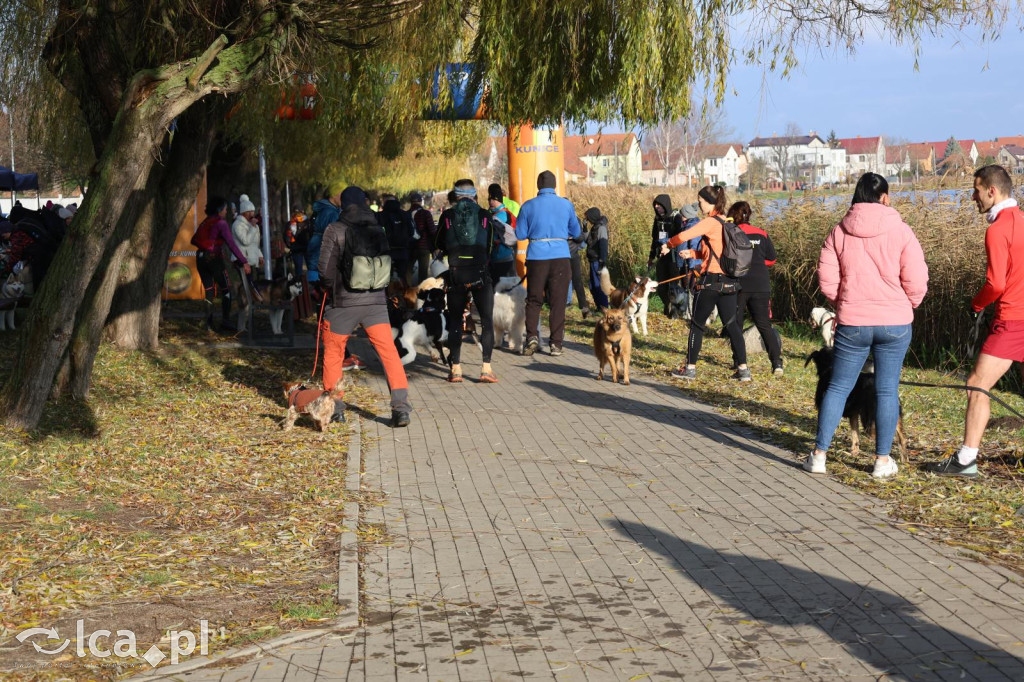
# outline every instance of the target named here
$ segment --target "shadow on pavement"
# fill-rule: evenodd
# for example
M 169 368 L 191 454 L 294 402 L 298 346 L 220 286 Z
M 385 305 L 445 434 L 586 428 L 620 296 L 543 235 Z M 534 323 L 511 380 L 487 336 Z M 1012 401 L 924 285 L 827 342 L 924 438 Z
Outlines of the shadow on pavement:
M 880 579 L 877 587 L 824 575 L 776 561 L 717 550 L 633 521 L 614 519 L 609 526 L 651 552 L 665 557 L 716 600 L 737 610 L 739 619 L 744 617 L 777 627 L 814 626 L 857 658 L 886 672 L 879 679 L 911 680 L 930 679 L 1024 679 L 1024 661 L 1002 649 L 925 620 L 917 606 L 905 598 L 884 589 Z

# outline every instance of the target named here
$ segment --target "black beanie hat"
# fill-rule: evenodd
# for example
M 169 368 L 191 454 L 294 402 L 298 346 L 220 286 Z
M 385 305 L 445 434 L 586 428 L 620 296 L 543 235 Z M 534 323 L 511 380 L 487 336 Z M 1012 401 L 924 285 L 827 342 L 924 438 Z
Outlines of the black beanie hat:
M 356 186 L 350 186 L 342 190 L 340 200 L 342 210 L 353 204 L 362 205 L 366 202 L 367 196 L 363 190 Z
M 603 217 L 599 208 L 595 207 L 591 207 L 584 213 L 585 220 L 591 224 L 595 224 Z
M 554 174 L 550 171 L 545 170 L 539 174 L 537 181 L 538 190 L 543 189 L 556 189 L 556 179 Z

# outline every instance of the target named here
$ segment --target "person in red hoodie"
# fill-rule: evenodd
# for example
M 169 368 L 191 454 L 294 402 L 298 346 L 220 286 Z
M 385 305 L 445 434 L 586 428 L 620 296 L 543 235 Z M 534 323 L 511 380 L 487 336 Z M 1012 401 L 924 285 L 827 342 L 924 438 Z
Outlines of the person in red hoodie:
M 985 214 L 989 225 L 986 231 L 987 272 L 985 284 L 972 301 L 971 308 L 976 315 L 990 305 L 995 303 L 995 314 L 988 337 L 982 347 L 974 368 L 967 380 L 967 386 L 989 391 L 1010 368 L 1014 361 L 1024 362 L 1024 215 L 1012 197 L 1012 181 L 1007 171 L 999 165 L 989 165 L 975 171 L 973 199 L 980 213 Z M 963 443 L 958 452 L 943 460 L 924 465 L 924 470 L 941 475 L 967 477 L 977 477 L 977 456 L 990 414 L 990 398 L 984 393 L 969 390 Z
M 879 479 L 893 477 L 897 472 L 897 466 L 890 453 L 899 417 L 898 387 L 903 361 L 911 340 L 914 311 L 921 303 L 927 291 L 928 272 L 921 245 L 912 230 L 889 204 L 888 183 L 882 176 L 869 172 L 862 176 L 856 186 L 851 207 L 841 221 L 827 236 L 819 257 L 818 272 L 820 289 L 836 310 L 833 374 L 819 409 L 815 450 L 806 459 L 802 468 L 814 474 L 825 474 L 826 455 L 850 394 L 870 351 L 874 357 L 876 398 L 876 457 L 872 476 Z

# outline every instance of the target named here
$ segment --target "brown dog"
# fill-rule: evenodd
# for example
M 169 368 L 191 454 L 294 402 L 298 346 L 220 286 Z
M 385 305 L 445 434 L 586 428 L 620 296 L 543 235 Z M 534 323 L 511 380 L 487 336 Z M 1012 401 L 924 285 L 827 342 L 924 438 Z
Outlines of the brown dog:
M 622 372 L 624 385 L 629 385 L 629 370 L 631 351 L 631 335 L 625 311 L 613 308 L 606 311 L 603 318 L 596 324 L 594 335 L 594 352 L 600 364 L 597 380 L 601 381 L 604 377 L 604 366 L 607 364 L 611 366 L 612 381 L 617 383 L 619 374 L 618 365 L 621 360 L 623 368 Z
M 283 430 L 290 430 L 299 416 L 303 414 L 309 415 L 319 431 L 326 431 L 335 409 L 335 402 L 329 393 L 321 389 L 310 389 L 299 382 L 285 382 L 283 386 L 288 409 L 285 418 L 281 423 Z

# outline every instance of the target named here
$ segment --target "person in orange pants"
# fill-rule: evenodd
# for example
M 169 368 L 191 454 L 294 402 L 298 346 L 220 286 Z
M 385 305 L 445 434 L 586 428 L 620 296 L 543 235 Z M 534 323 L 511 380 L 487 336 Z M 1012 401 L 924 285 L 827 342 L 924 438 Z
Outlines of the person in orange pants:
M 356 290 L 349 289 L 340 270 L 345 253 L 345 245 L 350 229 L 359 234 L 380 229 L 376 216 L 369 208 L 365 192 L 357 187 L 348 187 L 341 193 L 341 214 L 338 221 L 330 224 L 324 233 L 319 262 L 320 278 L 327 294 L 334 300 L 324 313 L 324 366 L 323 377 L 324 389 L 332 394 L 335 401 L 334 421 L 344 421 L 344 409 L 342 380 L 345 349 L 350 335 L 362 324 L 383 365 L 391 395 L 392 427 L 408 427 L 412 408 L 408 398 L 408 380 L 398 354 L 391 332 L 384 289 Z

